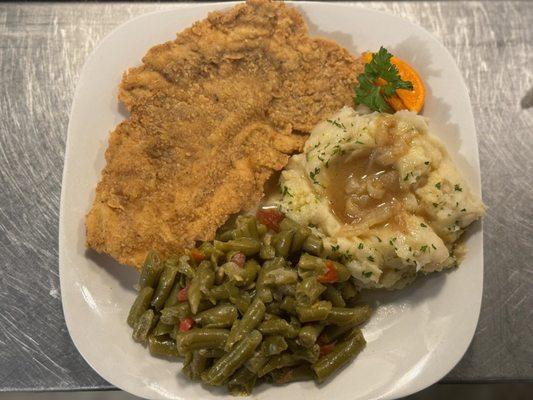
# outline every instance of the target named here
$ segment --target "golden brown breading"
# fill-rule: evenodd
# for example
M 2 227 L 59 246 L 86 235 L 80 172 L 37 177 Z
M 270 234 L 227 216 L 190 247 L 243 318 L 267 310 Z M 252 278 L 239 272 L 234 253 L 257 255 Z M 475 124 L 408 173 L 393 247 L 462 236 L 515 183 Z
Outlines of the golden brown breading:
M 309 37 L 301 14 L 277 1 L 251 0 L 224 12 L 216 12 L 179 34 L 176 40 L 152 47 L 143 59 L 143 65 L 129 70 L 124 76 L 120 88 L 119 98 L 130 111 L 130 116 L 111 133 L 106 154 L 107 163 L 97 188 L 94 204 L 86 218 L 87 246 L 109 254 L 122 263 L 139 267 L 150 249 L 156 249 L 166 256 L 192 244 L 197 240 L 212 240 L 216 230 L 230 215 L 255 206 L 263 194 L 263 185 L 273 172 L 284 167 L 290 154 L 302 149 L 308 131 L 318 122 L 344 105 L 352 102 L 352 87 L 361 68 L 359 61 L 336 43 Z

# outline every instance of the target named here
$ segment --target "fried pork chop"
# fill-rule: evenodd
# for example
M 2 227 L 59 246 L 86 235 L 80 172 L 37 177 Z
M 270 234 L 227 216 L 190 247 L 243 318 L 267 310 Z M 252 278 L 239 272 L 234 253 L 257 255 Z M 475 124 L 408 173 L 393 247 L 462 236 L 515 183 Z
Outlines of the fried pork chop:
M 126 72 L 120 86 L 119 97 L 131 114 L 111 133 L 102 178 L 97 187 L 93 206 L 86 218 L 87 245 L 95 250 L 109 254 L 121 263 L 140 268 L 147 252 L 153 249 L 165 256 L 192 245 L 196 240 L 213 240 L 216 231 L 231 214 L 254 207 L 262 197 L 264 184 L 273 172 L 284 168 L 290 154 L 301 150 L 307 133 L 318 122 L 352 101 L 352 87 L 362 67 L 359 61 L 336 43 L 308 36 L 306 25 L 298 11 L 279 2 L 251 0 L 228 11 L 211 13 L 207 18 L 178 34 L 176 40 L 155 46 L 144 56 L 142 65 Z

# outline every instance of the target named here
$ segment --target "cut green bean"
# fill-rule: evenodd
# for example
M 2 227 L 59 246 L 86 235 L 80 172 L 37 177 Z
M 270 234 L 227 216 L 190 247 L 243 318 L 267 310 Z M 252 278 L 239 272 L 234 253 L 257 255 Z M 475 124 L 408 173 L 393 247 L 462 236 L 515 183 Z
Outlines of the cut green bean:
M 316 256 L 320 256 L 323 251 L 323 241 L 317 236 L 312 234 L 307 237 L 303 243 L 302 248 L 305 252 L 309 253 Z
M 188 331 L 179 333 L 178 337 L 176 339 L 177 347 L 181 355 L 189 351 L 212 348 L 219 349 L 223 349 L 229 335 L 229 331 L 224 329 L 200 328 L 193 328 Z
M 199 313 L 194 319 L 196 323 L 200 325 L 205 328 L 222 328 L 231 327 L 237 318 L 238 314 L 237 308 L 233 305 L 229 304 L 224 304 L 211 308 Z
M 263 355 L 270 356 L 280 354 L 288 348 L 288 345 L 284 337 L 280 335 L 275 335 L 273 336 L 268 336 L 263 339 L 260 350 Z
M 148 336 L 150 332 L 154 327 L 157 322 L 157 317 L 152 309 L 147 309 L 141 316 L 135 324 L 133 331 L 132 337 L 136 342 L 144 344 L 147 342 Z
M 202 380 L 206 383 L 212 385 L 221 385 L 254 354 L 255 349 L 258 347 L 262 340 L 262 336 L 260 332 L 256 330 L 253 330 L 244 338 L 236 344 L 230 352 L 216 361 L 210 369 L 202 374 Z
M 366 321 L 370 318 L 371 312 L 371 308 L 367 305 L 362 305 L 357 307 L 351 308 L 345 308 L 333 307 L 327 315 L 326 322 L 330 324 L 342 326 L 342 325 L 355 326 L 360 324 Z
M 309 324 L 301 328 L 298 334 L 298 339 L 302 346 L 308 347 L 312 347 L 316 343 L 319 336 L 324 328 L 324 325 L 320 324 Z
M 314 372 L 308 364 L 303 364 L 292 367 L 288 367 L 271 371 L 269 374 L 272 383 L 281 385 L 293 382 L 302 381 L 306 381 L 311 380 L 315 378 Z
M 311 306 L 296 305 L 296 312 L 298 315 L 300 321 L 303 322 L 322 321 L 326 319 L 332 307 L 330 302 L 326 301 L 319 301 Z
M 139 285 L 141 289 L 146 287 L 150 287 L 154 288 L 156 287 L 161 273 L 164 267 L 157 252 L 153 251 L 149 252 L 143 265 L 139 279 Z
M 204 294 L 210 294 L 214 283 L 215 277 L 214 271 L 209 261 L 202 261 L 197 268 L 196 273 L 190 284 L 188 291 L 188 300 L 193 314 L 197 313 L 200 302 Z
M 248 308 L 242 319 L 233 325 L 224 350 L 229 351 L 235 343 L 242 339 L 259 325 L 265 314 L 266 308 L 263 302 L 259 299 L 255 299 Z
M 192 357 L 188 363 L 183 367 L 183 371 L 188 377 L 190 379 L 194 381 L 201 379 L 201 374 L 205 371 L 207 364 L 207 358 L 201 355 L 200 351 L 192 351 Z
M 283 353 L 278 355 L 271 357 L 264 367 L 259 371 L 258 376 L 261 377 L 267 374 L 276 369 L 297 365 L 301 363 L 301 359 L 294 355 L 289 353 Z
M 160 336 L 166 335 L 171 333 L 175 325 L 171 324 L 167 324 L 163 323 L 160 318 L 152 333 L 152 335 L 157 337 Z
M 295 231 L 291 229 L 292 230 L 281 231 L 272 237 L 272 242 L 275 250 L 276 256 L 286 258 L 290 253 L 292 242 L 293 236 L 294 238 Z
M 326 289 L 326 287 L 318 282 L 315 276 L 310 276 L 305 278 L 296 285 L 296 298 L 297 302 L 303 305 L 309 305 L 314 303 Z
M 154 292 L 153 287 L 147 286 L 140 290 L 137 296 L 135 301 L 132 306 L 128 315 L 127 322 L 130 327 L 133 327 L 144 312 L 150 307 L 150 303 Z
M 151 304 L 156 310 L 160 310 L 162 308 L 166 301 L 174 284 L 175 279 L 177 272 L 177 266 L 173 263 L 166 263 L 165 267 L 161 275 L 158 283 L 157 288 L 154 293 Z
M 179 357 L 179 353 L 176 347 L 176 343 L 174 340 L 162 337 L 154 336 L 156 335 L 151 335 L 148 339 L 148 347 L 151 354 L 155 356 Z
M 258 328 L 262 334 L 267 335 L 281 335 L 288 338 L 295 338 L 298 334 L 298 330 L 296 329 L 283 319 L 277 317 L 274 319 L 266 320 L 261 323 Z
M 251 394 L 257 380 L 257 375 L 252 372 L 245 367 L 241 367 L 231 378 L 228 382 L 228 388 L 231 394 L 235 396 L 247 396 Z
M 346 307 L 346 303 L 340 291 L 335 288 L 334 286 L 330 285 L 328 285 L 325 292 L 323 293 L 322 297 L 326 300 L 331 302 L 334 308 L 335 307 Z
M 366 342 L 360 330 L 356 330 L 355 334 L 345 341 L 336 344 L 332 351 L 328 354 L 320 358 L 317 362 L 312 365 L 312 367 L 317 377 L 318 382 L 322 382 L 340 369 L 344 365 L 358 354 L 365 346 Z

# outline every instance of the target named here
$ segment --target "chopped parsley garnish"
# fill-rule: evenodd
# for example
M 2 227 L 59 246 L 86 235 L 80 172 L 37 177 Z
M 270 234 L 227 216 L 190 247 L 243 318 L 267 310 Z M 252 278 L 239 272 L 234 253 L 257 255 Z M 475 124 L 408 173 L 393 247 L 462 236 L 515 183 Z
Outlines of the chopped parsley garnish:
M 422 223 L 420 223 L 420 226 L 424 228 L 428 227 L 427 226 L 426 224 Z
M 373 272 L 371 271 L 365 271 L 361 274 L 366 278 L 370 278 L 368 277 L 372 276 Z
M 380 242 L 381 244 L 382 240 L 379 236 L 376 236 L 376 237 L 379 243 Z
M 413 90 L 413 86 L 411 82 L 402 80 L 397 69 L 391 62 L 392 55 L 382 46 L 377 53 L 373 53 L 371 61 L 365 64 L 364 72 L 358 76 L 358 85 L 355 90 L 355 96 L 354 101 L 359 104 L 364 104 L 373 111 L 383 112 L 392 110 L 391 106 L 387 103 L 386 99 L 396 94 L 397 89 Z M 382 86 L 377 84 L 380 79 L 385 82 Z
M 338 245 L 331 245 L 331 250 L 334 252 L 338 251 L 340 247 L 340 245 L 336 244 Z
M 466 209 L 464 208 L 459 211 L 463 212 L 466 212 Z
M 289 190 L 287 186 L 283 186 L 282 192 L 282 196 L 283 196 L 287 195 L 291 197 L 294 197 L 292 193 Z
M 363 249 L 364 247 L 363 243 L 361 243 L 363 242 L 359 243 L 358 248 L 359 249 Z
M 425 161 L 424 163 L 425 165 L 429 165 L 431 163 L 429 161 Z
M 431 244 L 432 247 L 435 251 L 437 249 L 435 245 L 433 244 Z
M 316 180 L 316 176 L 320 173 L 320 169 L 319 167 L 315 167 L 314 171 L 309 172 L 309 175 L 314 184 L 321 184 Z
M 331 120 L 327 119 L 329 120 L 325 120 L 329 123 L 339 128 L 346 130 L 345 126 L 341 123 L 338 123 L 340 122 L 333 120 Z
M 436 207 L 434 208 L 438 207 L 438 203 L 432 203 L 433 207 Z
M 374 262 L 375 260 L 373 256 L 368 256 L 367 258 L 370 262 Z
M 441 182 L 439 182 L 435 184 L 435 187 L 440 190 L 441 190 Z
M 420 251 L 425 252 L 427 251 L 428 247 L 427 245 L 423 245 L 422 247 L 421 245 Z
M 462 189 L 460 185 L 459 184 L 455 184 L 454 189 L 456 190 L 454 191 L 458 191 L 462 192 Z

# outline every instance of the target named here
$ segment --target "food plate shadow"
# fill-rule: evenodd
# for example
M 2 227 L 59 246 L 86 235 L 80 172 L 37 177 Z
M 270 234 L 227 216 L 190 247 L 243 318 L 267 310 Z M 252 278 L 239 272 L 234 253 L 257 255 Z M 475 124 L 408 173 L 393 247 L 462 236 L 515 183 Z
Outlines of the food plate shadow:
M 118 282 L 125 289 L 133 293 L 137 293 L 134 288 L 138 281 L 138 273 L 132 268 L 119 264 L 111 257 L 107 255 L 98 253 L 90 249 L 86 249 L 84 256 L 86 258 L 106 272 L 106 274 L 110 275 L 112 279 Z

